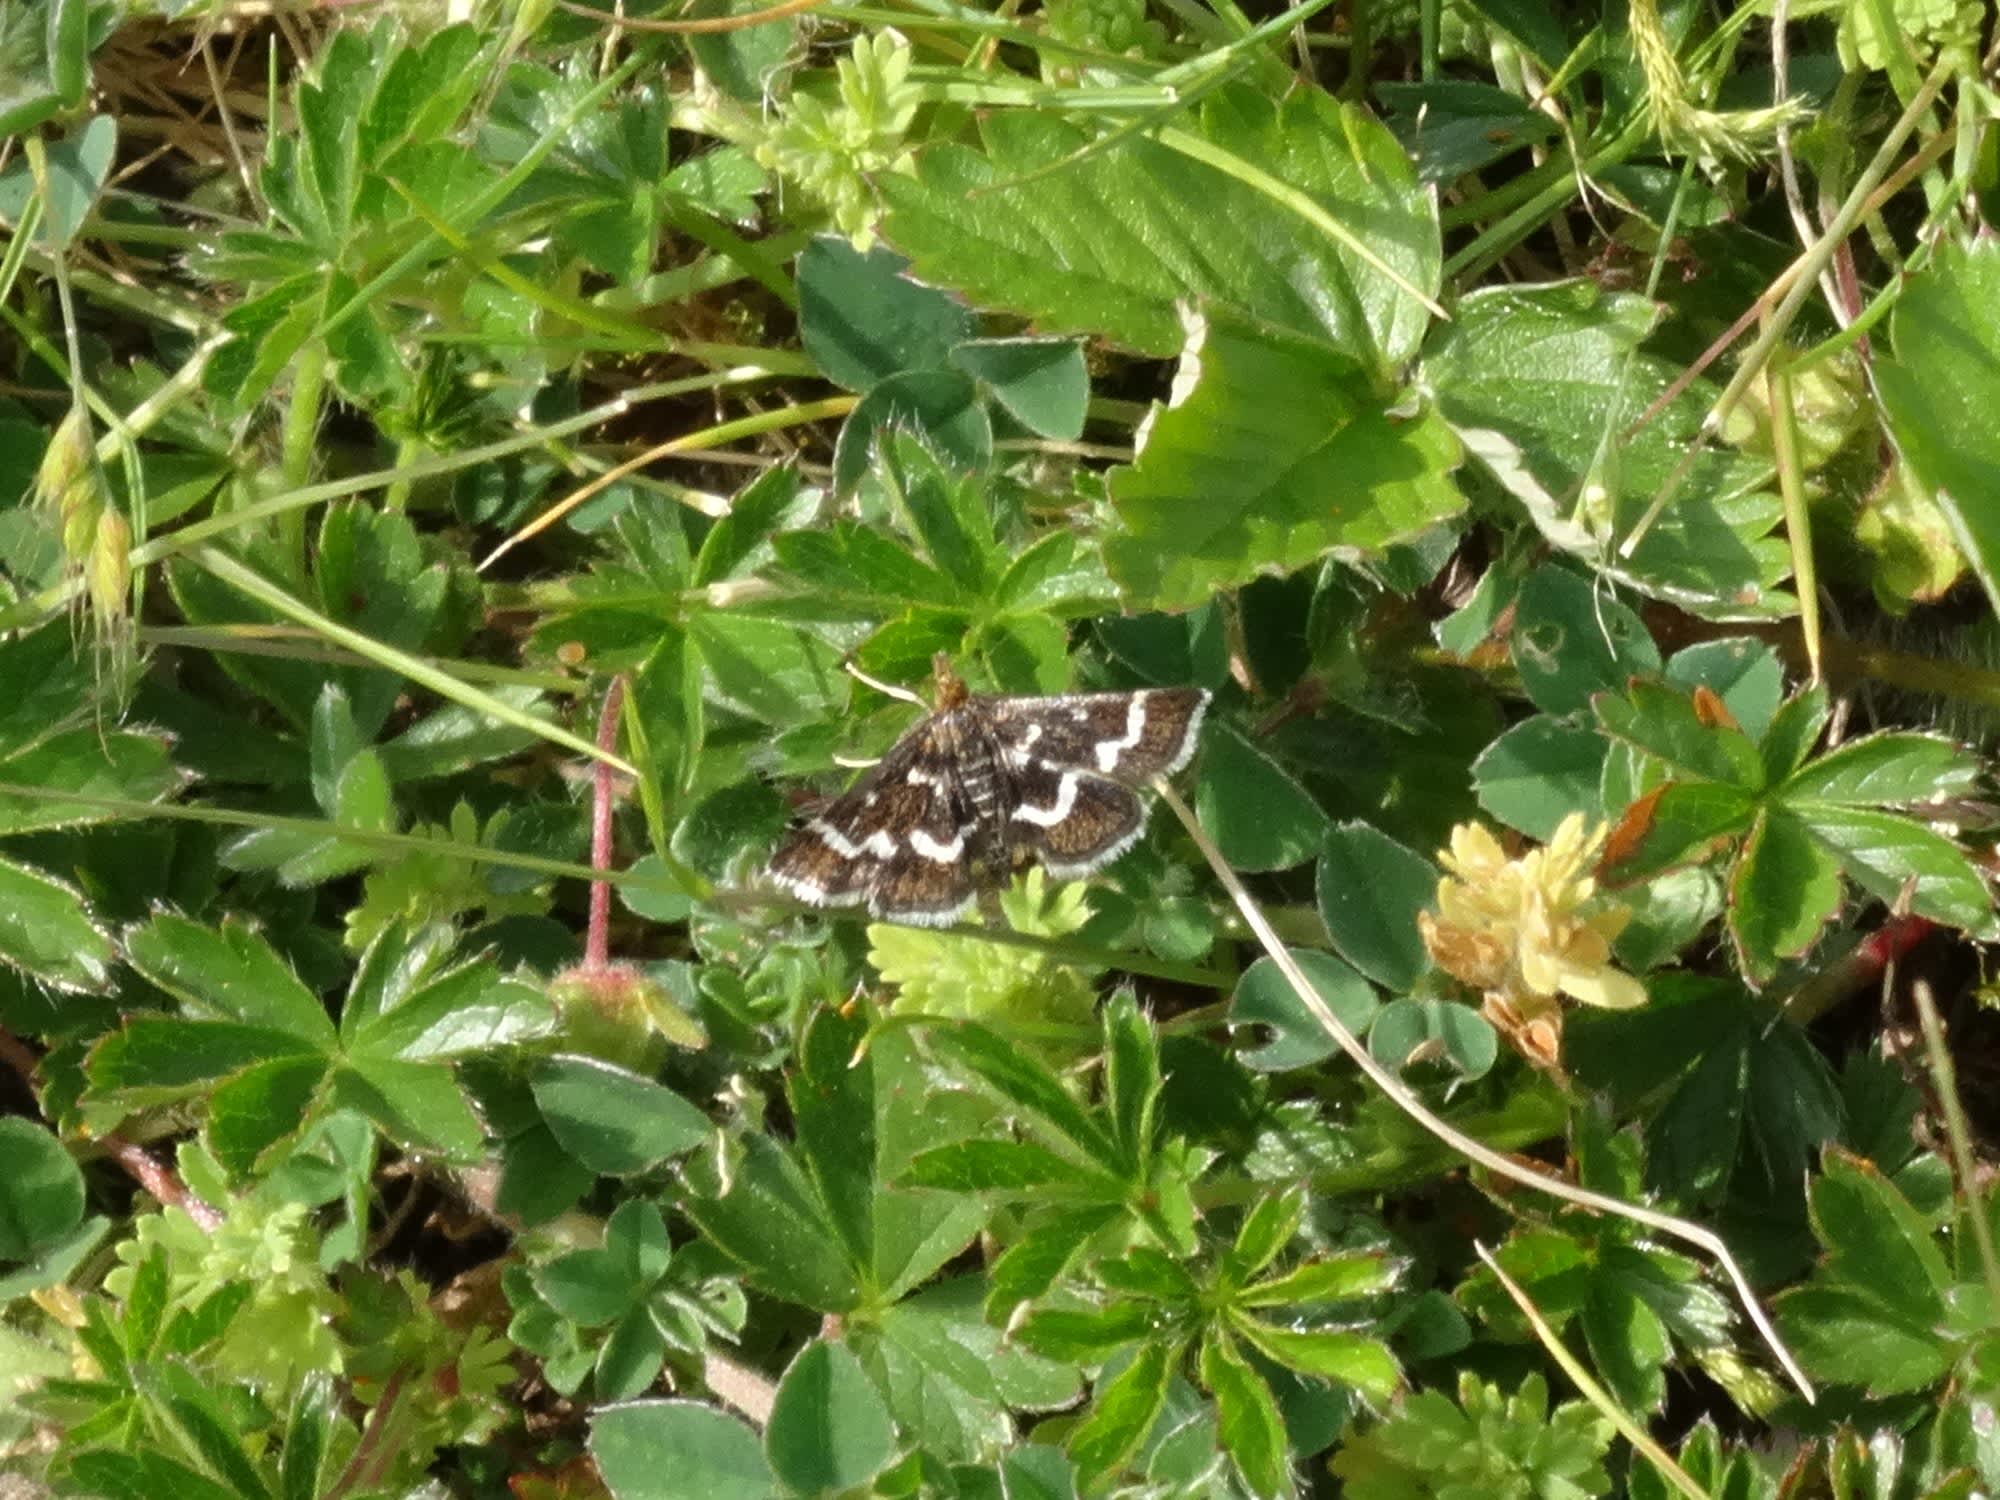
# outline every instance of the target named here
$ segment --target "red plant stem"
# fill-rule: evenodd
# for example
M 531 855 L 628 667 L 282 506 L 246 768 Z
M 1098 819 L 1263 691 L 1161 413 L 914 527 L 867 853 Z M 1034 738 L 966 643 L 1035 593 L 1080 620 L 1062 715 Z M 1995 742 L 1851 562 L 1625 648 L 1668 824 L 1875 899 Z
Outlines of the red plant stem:
M 613 844 L 613 774 L 611 766 L 601 761 L 594 767 L 591 862 L 592 870 L 602 872 L 610 868 Z M 600 971 L 609 965 L 610 884 L 602 880 L 591 882 L 583 968 Z M 613 677 L 601 707 L 597 738 L 598 748 L 608 753 L 615 753 L 625 685 L 623 676 Z
M 221 1225 L 222 1215 L 188 1190 L 175 1171 L 152 1156 L 144 1147 L 115 1131 L 98 1140 L 104 1152 L 162 1204 L 180 1206 L 204 1230 L 212 1231 Z M 0 1027 L 0 1061 L 13 1069 L 32 1090 L 40 1060 L 28 1046 L 4 1027 Z
M 204 1230 L 212 1232 L 219 1228 L 224 1220 L 221 1214 L 187 1189 L 176 1172 L 156 1159 L 143 1146 L 114 1131 L 101 1139 L 101 1145 L 141 1186 L 163 1204 L 180 1207 Z

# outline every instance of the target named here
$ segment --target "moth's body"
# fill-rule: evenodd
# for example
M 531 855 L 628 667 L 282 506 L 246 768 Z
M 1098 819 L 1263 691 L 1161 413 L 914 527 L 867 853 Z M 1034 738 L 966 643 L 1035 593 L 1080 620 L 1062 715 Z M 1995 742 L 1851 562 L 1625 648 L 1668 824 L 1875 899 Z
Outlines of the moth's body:
M 853 789 L 827 804 L 779 848 L 768 869 L 775 882 L 802 900 L 821 907 L 864 904 L 877 917 L 929 926 L 954 922 L 1022 864 L 1038 861 L 1057 877 L 1072 878 L 1102 866 L 1131 846 L 1145 830 L 1146 808 L 1132 786 L 1178 769 L 1190 757 L 1208 694 L 1193 688 L 1037 697 L 973 696 L 940 658 L 935 711 L 906 734 Z

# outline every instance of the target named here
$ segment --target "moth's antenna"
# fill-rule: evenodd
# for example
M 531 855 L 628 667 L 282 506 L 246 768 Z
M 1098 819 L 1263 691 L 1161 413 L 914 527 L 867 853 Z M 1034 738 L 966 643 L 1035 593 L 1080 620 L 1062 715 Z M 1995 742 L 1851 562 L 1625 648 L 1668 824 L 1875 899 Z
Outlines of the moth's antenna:
M 891 698 L 927 708 L 930 707 L 921 696 L 909 689 L 883 682 L 864 672 L 851 661 L 845 661 L 842 666 L 850 675 L 865 685 Z

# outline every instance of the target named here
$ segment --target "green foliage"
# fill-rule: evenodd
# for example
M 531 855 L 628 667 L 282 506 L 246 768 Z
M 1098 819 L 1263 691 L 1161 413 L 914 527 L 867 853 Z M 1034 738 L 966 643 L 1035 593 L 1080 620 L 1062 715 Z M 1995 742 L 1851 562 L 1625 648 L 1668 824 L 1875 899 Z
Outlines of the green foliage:
M 0 9 L 0 1354 L 0 1470 L 52 1495 L 327 1500 L 436 1496 L 1226 1500 L 1327 1491 L 1383 1499 L 1686 1494 L 1635 1429 L 1717 1499 L 1961 1500 L 2000 1489 L 1988 970 L 2000 313 L 1986 11 L 1958 0 L 1790 7 L 1778 59 L 1768 8 L 1477 4 L 1254 7 L 1076 0 L 977 9 L 693 4 L 230 17 L 188 1 L 18 0 Z M 1206 689 L 1200 743 L 1118 860 L 1061 882 L 1025 858 L 959 931 L 899 927 L 779 898 L 759 872 L 784 829 L 910 729 L 940 652 L 977 694 Z M 1498 1154 L 1720 1235 L 1819 1391 L 1799 1400 L 1727 1275 L 1668 1231 L 1511 1188 L 1432 1133 L 1436 1117 Z M 1293 991 L 1225 870 L 1289 948 L 1324 1009 Z M 973 817 L 988 790 L 945 782 L 939 821 Z M 1476 1239 L 1537 1309 L 1531 1321 L 1471 1251 Z M 1568 1398 L 1577 1361 L 1616 1412 Z
M 1439 1500 L 1470 1500 L 1473 1496 L 1532 1497 L 1596 1496 L 1610 1493 L 1611 1484 L 1602 1462 L 1611 1438 L 1610 1424 L 1581 1400 L 1550 1408 L 1547 1386 L 1539 1375 L 1530 1375 L 1511 1396 L 1468 1371 L 1460 1376 L 1457 1404 L 1440 1391 L 1420 1391 L 1374 1433 L 1346 1446 L 1334 1461 L 1334 1471 L 1357 1500 L 1413 1500 L 1434 1495 Z

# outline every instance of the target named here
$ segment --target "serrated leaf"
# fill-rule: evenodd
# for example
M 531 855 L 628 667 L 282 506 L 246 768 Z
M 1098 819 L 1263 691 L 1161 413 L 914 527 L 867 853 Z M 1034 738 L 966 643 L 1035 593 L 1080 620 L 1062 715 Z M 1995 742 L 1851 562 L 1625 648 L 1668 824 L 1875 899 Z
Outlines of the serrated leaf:
M 353 1109 L 371 1118 L 393 1142 L 413 1149 L 438 1152 L 449 1160 L 465 1162 L 479 1157 L 484 1135 L 450 1068 L 441 1064 L 365 1056 L 350 1059 L 331 1074 L 331 1101 L 338 1107 Z
M 215 1016 L 284 1031 L 310 1049 L 331 1050 L 338 1038 L 324 1007 L 261 936 L 240 922 L 229 921 L 217 929 L 164 913 L 127 935 L 127 959 L 146 977 L 181 1000 L 191 1017 Z
M 840 1238 L 801 1167 L 780 1144 L 760 1134 L 745 1137 L 725 1176 L 712 1151 L 694 1155 L 681 1167 L 686 1188 L 678 1205 L 712 1243 L 740 1267 L 750 1282 L 781 1299 L 830 1313 L 846 1313 L 862 1302 L 863 1288 L 856 1268 L 842 1251 Z
M 1216 1400 L 1219 1420 L 1218 1434 L 1251 1495 L 1259 1498 L 1289 1496 L 1295 1492 L 1289 1468 L 1285 1427 L 1269 1385 L 1234 1348 L 1226 1336 L 1217 1333 L 1204 1340 L 1200 1358 L 1200 1377 Z
M 1166 1398 L 1167 1384 L 1180 1350 L 1174 1342 L 1161 1340 L 1143 1344 L 1123 1370 L 1099 1389 L 1089 1414 L 1071 1435 L 1069 1453 L 1086 1487 L 1112 1473 L 1134 1452 L 1152 1426 Z
M 1918 914 L 1975 931 L 1991 930 L 1994 903 L 1990 888 L 1964 851 L 1953 841 L 1926 826 L 1895 814 L 1858 807 L 1836 807 L 1812 803 L 1788 804 L 1809 829 L 1813 838 L 1836 852 L 1841 866 L 1854 881 L 1882 900 L 1893 903 L 1900 899 L 1906 885 L 1914 881 L 1910 908 Z
M 1369 554 L 1414 538 L 1462 511 L 1465 499 L 1449 477 L 1459 458 L 1458 444 L 1434 412 L 1398 413 L 1347 357 L 1301 339 L 1284 339 L 1211 309 L 1186 312 L 1180 372 L 1169 405 L 1155 408 L 1141 433 L 1133 465 L 1114 471 L 1109 488 L 1122 527 L 1104 540 L 1105 563 L 1125 596 L 1140 608 L 1187 609 L 1262 574 L 1291 572 L 1332 553 Z
M 1022 1112 L 1027 1122 L 1051 1132 L 1084 1160 L 1113 1175 L 1120 1175 L 1123 1165 L 1118 1147 L 1101 1124 L 1082 1108 L 1036 1055 L 1018 1048 L 989 1028 L 969 1022 L 931 1028 L 925 1033 L 930 1045 L 959 1067 L 971 1073 L 1005 1103 Z
M 1785 780 L 1780 793 L 1789 801 L 1806 800 L 1849 807 L 1912 804 L 1961 795 L 1971 788 L 1979 774 L 1979 758 L 1940 736 L 1887 732 L 1851 740 L 1800 768 Z
M 235 1074 L 215 1089 L 209 1100 L 206 1139 L 223 1167 L 240 1179 L 252 1174 L 261 1155 L 272 1145 L 297 1132 L 308 1119 L 308 1108 L 328 1074 L 327 1060 L 319 1056 L 281 1056 L 258 1063 Z
M 1520 589 L 1508 645 L 1524 688 L 1537 707 L 1550 714 L 1569 714 L 1587 707 L 1595 693 L 1624 691 L 1630 677 L 1656 674 L 1661 666 L 1658 650 L 1636 613 L 1616 600 L 1601 597 L 1591 583 L 1565 567 L 1547 565 L 1533 572 Z
M 69 886 L 32 867 L 0 857 L 0 962 L 54 989 L 74 991 L 100 988 L 110 976 L 111 940 L 90 915 L 80 895 Z
M 1778 588 L 1789 567 L 1784 544 L 1770 535 L 1780 515 L 1776 499 L 1762 491 L 1768 465 L 1748 455 L 1710 445 L 1700 449 L 1673 502 L 1626 560 L 1609 546 L 1662 489 L 1692 444 L 1716 388 L 1696 379 L 1643 426 L 1636 419 L 1684 373 L 1675 361 L 1639 350 L 1659 315 L 1656 304 L 1633 294 L 1605 293 L 1593 282 L 1579 279 L 1540 287 L 1484 287 L 1462 298 L 1426 354 L 1425 373 L 1444 416 L 1550 543 L 1584 560 L 1611 578 L 1714 619 L 1768 618 L 1791 613 L 1795 602 Z
M 1401 1385 L 1401 1371 L 1386 1344 L 1364 1334 L 1344 1331 L 1280 1328 L 1256 1319 L 1240 1318 L 1233 1321 L 1235 1330 L 1269 1359 L 1299 1373 L 1356 1387 L 1378 1401 L 1391 1399 Z
M 1837 909 L 1840 901 L 1839 867 L 1800 818 L 1784 809 L 1767 809 L 1760 814 L 1731 873 L 1729 885 L 1729 924 L 1747 973 L 1756 980 L 1768 979 L 1775 971 L 1779 960 L 1805 952 Z

